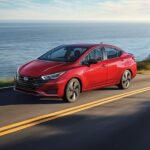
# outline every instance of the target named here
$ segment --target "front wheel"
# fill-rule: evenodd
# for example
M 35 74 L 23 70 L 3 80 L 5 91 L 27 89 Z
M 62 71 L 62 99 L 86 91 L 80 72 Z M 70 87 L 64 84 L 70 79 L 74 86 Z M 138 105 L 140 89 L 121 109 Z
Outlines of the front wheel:
M 63 99 L 65 102 L 71 102 L 69 103 L 73 102 L 77 101 L 77 100 L 80 94 L 81 88 L 81 86 L 79 80 L 75 78 L 71 79 L 67 84 L 65 89 L 65 93 Z
M 130 71 L 129 70 L 125 70 L 125 71 L 122 76 L 121 80 L 118 86 L 120 89 L 125 89 L 129 88 L 131 82 L 132 76 Z

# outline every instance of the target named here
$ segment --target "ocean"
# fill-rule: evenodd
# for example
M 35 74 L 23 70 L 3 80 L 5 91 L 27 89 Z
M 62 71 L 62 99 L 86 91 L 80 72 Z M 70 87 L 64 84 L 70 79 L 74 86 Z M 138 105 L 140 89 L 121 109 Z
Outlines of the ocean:
M 141 60 L 146 58 L 150 53 L 150 23 L 129 23 L 125 22 L 120 23 L 108 22 L 9 22 L 5 23 L 0 21 L 0 78 L 5 78 L 14 77 L 17 67 L 24 63 L 37 58 L 42 54 L 54 47 L 60 45 L 64 44 L 81 43 L 107 43 L 116 45 L 126 51 L 132 53 L 136 56 L 137 60 Z

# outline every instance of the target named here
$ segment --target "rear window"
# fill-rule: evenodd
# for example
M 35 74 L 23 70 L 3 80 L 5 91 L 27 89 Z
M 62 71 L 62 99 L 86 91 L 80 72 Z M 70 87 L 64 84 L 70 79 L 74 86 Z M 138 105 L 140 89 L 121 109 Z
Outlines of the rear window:
M 105 50 L 107 57 L 107 59 L 112 59 L 118 57 L 120 57 L 122 53 L 123 52 L 114 48 L 108 47 L 106 47 Z

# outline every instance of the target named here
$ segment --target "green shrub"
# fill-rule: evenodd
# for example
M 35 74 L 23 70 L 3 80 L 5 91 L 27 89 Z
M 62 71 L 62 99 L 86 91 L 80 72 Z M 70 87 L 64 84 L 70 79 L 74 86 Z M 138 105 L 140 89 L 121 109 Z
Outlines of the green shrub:
M 9 80 L 0 80 L 0 87 L 4 87 L 11 86 L 15 83 L 14 82 L 12 79 L 7 79 Z
M 147 60 L 143 61 L 137 63 L 138 70 L 150 70 L 150 60 Z

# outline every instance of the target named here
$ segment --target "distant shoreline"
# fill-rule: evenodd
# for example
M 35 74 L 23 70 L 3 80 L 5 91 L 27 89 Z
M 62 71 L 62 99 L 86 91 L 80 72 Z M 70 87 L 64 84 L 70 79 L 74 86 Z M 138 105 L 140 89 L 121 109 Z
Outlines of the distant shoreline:
M 111 20 L 0 20 L 0 23 L 128 23 L 135 24 L 133 23 L 144 24 L 142 23 L 146 24 L 150 24 L 150 21 L 131 21 L 125 20 L 119 21 L 115 20 L 117 21 Z

